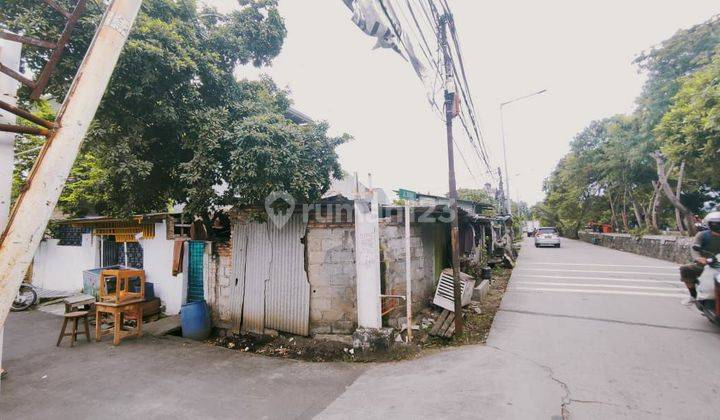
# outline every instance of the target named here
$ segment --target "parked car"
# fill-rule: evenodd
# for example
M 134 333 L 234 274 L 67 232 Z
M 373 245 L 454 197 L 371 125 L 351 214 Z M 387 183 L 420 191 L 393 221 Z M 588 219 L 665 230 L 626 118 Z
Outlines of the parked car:
M 561 244 L 558 230 L 554 227 L 540 227 L 536 230 L 534 241 L 536 247 L 547 246 L 552 246 L 560 249 Z

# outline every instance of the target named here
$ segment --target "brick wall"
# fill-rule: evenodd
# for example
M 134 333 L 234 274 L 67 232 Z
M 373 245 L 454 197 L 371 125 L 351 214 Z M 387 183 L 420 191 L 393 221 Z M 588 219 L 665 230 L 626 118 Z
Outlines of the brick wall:
M 310 327 L 311 333 L 333 333 L 348 334 L 356 329 L 357 321 L 356 294 L 356 282 L 354 240 L 354 226 L 349 224 L 310 225 L 306 236 L 307 252 L 307 271 L 311 289 L 310 304 Z
M 208 293 L 210 297 L 210 302 L 213 325 L 220 327 L 227 328 L 231 327 L 230 300 L 230 285 L 233 280 L 232 253 L 231 241 L 226 242 L 217 242 L 213 243 L 212 257 L 208 269 L 209 288 Z
M 413 313 L 429 305 L 432 299 L 435 281 L 434 276 L 435 269 L 434 246 L 435 230 L 441 227 L 436 224 L 412 224 L 411 228 L 410 243 L 411 265 L 412 301 Z M 381 265 L 384 267 L 382 280 L 385 286 L 384 294 L 397 295 L 406 295 L 405 264 L 405 246 L 404 225 L 384 220 L 380 224 Z M 388 324 L 393 327 L 399 327 L 397 318 L 406 316 L 406 306 L 404 300 L 385 300 L 384 308 L 397 307 L 387 315 Z

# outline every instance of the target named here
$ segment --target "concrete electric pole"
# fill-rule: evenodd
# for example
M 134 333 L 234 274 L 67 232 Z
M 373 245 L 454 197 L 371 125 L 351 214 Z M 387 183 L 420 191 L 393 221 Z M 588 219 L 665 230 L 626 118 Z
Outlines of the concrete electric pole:
M 455 87 L 452 68 L 452 60 L 447 39 L 447 27 L 448 15 L 442 15 L 440 19 L 439 35 L 444 59 L 444 67 L 446 75 L 445 98 L 445 116 L 448 158 L 449 182 L 449 195 L 451 219 L 451 245 L 453 272 L 453 285 L 455 334 L 461 334 L 463 330 L 460 273 L 459 238 L 459 227 L 457 202 L 458 198 L 456 185 L 454 161 L 454 149 L 452 121 L 455 115 L 454 109 L 455 99 Z
M 0 233 L 4 231 L 8 217 L 10 208 L 14 162 L 14 145 L 15 133 L 0 132 Z M 0 62 L 15 72 L 19 72 L 21 49 L 21 44 L 0 38 Z M 17 101 L 17 90 L 20 84 L 16 80 L 0 72 L 0 100 L 15 106 Z M 0 110 L 0 124 L 15 124 L 15 116 L 11 113 Z M 2 372 L 3 327 L 0 325 L 0 372 Z
M 141 5 L 141 0 L 114 0 L 107 8 L 89 48 L 80 66 L 56 119 L 56 128 L 50 134 L 28 178 L 28 188 L 18 199 L 11 212 L 8 225 L 0 238 L 0 328 L 4 326 L 12 302 L 27 270 L 58 200 L 87 131 L 93 119 Z

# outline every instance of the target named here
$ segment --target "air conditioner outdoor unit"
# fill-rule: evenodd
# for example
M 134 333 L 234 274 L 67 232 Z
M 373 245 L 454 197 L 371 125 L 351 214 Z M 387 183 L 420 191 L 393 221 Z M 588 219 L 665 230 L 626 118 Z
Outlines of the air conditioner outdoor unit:
M 434 298 L 432 303 L 438 306 L 449 311 L 454 312 L 453 274 L 453 269 L 444 269 L 439 278 Z M 462 293 L 461 302 L 462 306 L 466 306 L 471 302 L 475 280 L 473 277 L 464 273 L 460 272 L 460 282 Z

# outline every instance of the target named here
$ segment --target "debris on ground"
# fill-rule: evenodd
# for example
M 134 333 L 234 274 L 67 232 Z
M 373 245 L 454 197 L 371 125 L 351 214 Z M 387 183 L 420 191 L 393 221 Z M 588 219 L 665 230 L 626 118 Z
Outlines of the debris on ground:
M 352 360 L 351 345 L 336 340 L 322 340 L 306 337 L 285 335 L 280 333 L 274 336 L 246 333 L 239 334 L 235 333 L 228 333 L 223 337 L 218 336 L 210 339 L 212 344 L 240 351 L 284 358 L 294 359 L 317 362 Z
M 266 335 L 247 333 L 222 333 L 209 340 L 210 343 L 233 350 L 270 356 L 316 362 L 346 361 L 353 362 L 377 362 L 401 360 L 417 357 L 425 349 L 435 349 L 450 346 L 485 343 L 508 283 L 512 269 L 496 267 L 493 272 L 493 279 L 481 302 L 473 301 L 463 309 L 464 331 L 459 335 L 454 335 L 454 313 L 438 307 L 426 308 L 417 313 L 413 323 L 413 343 L 407 343 L 407 327 L 395 335 L 387 337 L 388 348 L 375 352 L 367 352 L 357 351 L 348 341 L 349 336 L 318 335 L 313 338 L 293 335 L 268 330 Z M 441 336 L 432 336 L 430 332 L 437 328 L 446 332 Z

